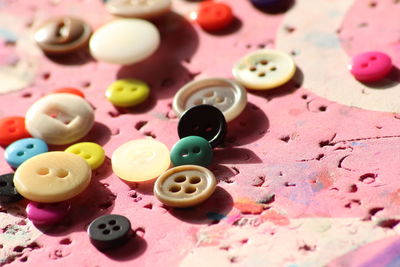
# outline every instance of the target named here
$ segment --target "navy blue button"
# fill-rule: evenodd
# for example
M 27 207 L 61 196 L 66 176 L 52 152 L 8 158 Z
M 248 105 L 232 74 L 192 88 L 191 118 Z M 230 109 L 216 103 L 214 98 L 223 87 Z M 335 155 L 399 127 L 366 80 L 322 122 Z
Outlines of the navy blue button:
M 250 0 L 254 6 L 261 8 L 266 8 L 271 7 L 277 4 L 281 4 L 279 3 L 283 1 L 281 0 Z
M 26 139 L 21 139 L 14 142 L 7 147 L 4 154 L 5 158 L 9 165 L 15 168 L 19 167 L 23 162 L 30 158 L 43 153 L 48 152 L 48 147 L 46 143 L 42 140 L 37 138 L 24 138 Z
M 9 203 L 16 202 L 22 199 L 23 198 L 16 190 L 13 183 L 14 173 L 8 173 L 10 174 L 5 174 L 0 176 L 0 203 Z

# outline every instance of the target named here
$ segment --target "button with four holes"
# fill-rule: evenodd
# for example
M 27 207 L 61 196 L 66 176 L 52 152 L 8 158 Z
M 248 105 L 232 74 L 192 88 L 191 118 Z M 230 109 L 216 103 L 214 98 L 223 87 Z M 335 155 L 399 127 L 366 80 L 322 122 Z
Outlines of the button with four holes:
M 4 156 L 9 165 L 16 168 L 28 159 L 39 154 L 43 153 L 48 152 L 48 147 L 46 143 L 42 140 L 37 138 L 25 138 L 14 142 L 7 147 L 5 151 Z
M 16 202 L 22 199 L 23 198 L 17 191 L 14 185 L 13 178 L 14 180 L 14 173 L 10 173 L 8 174 L 0 175 L 0 203 L 9 203 Z
M 296 67 L 292 58 L 287 54 L 280 51 L 274 50 L 263 49 L 248 54 L 239 60 L 235 65 L 233 69 L 233 74 L 237 81 L 249 89 L 261 90 L 272 89 L 282 85 L 289 81 L 294 75 L 296 71 Z
M 131 224 L 128 218 L 121 215 L 110 214 L 108 215 L 104 215 L 97 218 L 90 224 L 87 231 L 91 241 L 94 246 L 101 250 L 109 249 L 114 248 L 121 245 L 129 239 L 132 235 Z
M 390 57 L 386 54 L 381 52 L 373 51 L 365 52 L 357 55 L 353 57 L 349 67 L 351 74 L 358 80 L 364 82 L 371 82 L 378 81 L 384 78 L 389 74 L 393 67 L 392 61 Z
M 189 136 L 183 138 L 176 143 L 171 150 L 171 159 L 172 163 L 176 166 L 185 165 L 198 165 L 206 167 L 211 163 L 213 156 L 213 152 L 212 148 L 207 140 L 201 137 L 197 136 Z
M 197 15 L 196 21 L 204 30 L 209 31 L 214 31 L 221 30 L 225 28 L 231 24 L 234 18 L 232 10 L 230 6 L 224 3 L 218 2 L 209 1 L 205 1 L 199 4 L 199 9 Z
M 31 202 L 27 204 L 26 211 L 28 219 L 32 221 L 34 224 L 41 225 L 49 225 L 54 224 L 61 221 L 69 212 L 71 208 L 71 201 L 63 201 L 65 202 L 49 203 L 43 203 Z
M 206 104 L 214 106 L 222 111 L 227 122 L 231 121 L 239 115 L 244 109 L 247 103 L 247 92 L 242 86 L 232 80 L 220 78 L 209 78 L 190 82 L 184 86 L 175 94 L 173 102 L 173 109 L 179 118 L 185 110 L 197 105 Z
M 0 145 L 6 146 L 17 140 L 24 138 L 30 137 L 30 133 L 26 130 L 25 125 L 25 118 L 23 117 L 13 116 L 15 117 L 9 117 L 1 118 L 0 121 Z
M 117 16 L 137 18 L 147 19 L 151 19 L 157 17 L 166 13 L 170 11 L 171 5 L 171 0 L 139 0 L 141 1 L 133 0 L 108 0 L 105 6 L 108 12 L 112 14 Z
M 103 148 L 99 145 L 95 143 L 89 142 L 82 142 L 73 145 L 67 148 L 65 151 L 68 152 L 75 154 L 82 157 L 88 163 L 92 170 L 97 168 L 101 166 L 103 163 L 105 159 L 105 152 Z
M 150 90 L 147 84 L 142 81 L 134 79 L 121 79 L 123 80 L 118 80 L 111 84 L 106 91 L 106 96 L 109 101 L 114 105 L 118 107 L 129 107 L 137 105 L 145 101 L 149 97 Z
M 20 194 L 26 198 L 33 201 L 46 203 L 61 202 L 72 198 L 82 192 L 90 183 L 92 171 L 86 161 L 79 156 L 66 152 L 56 151 L 40 154 L 27 160 L 19 166 L 15 173 L 14 180 L 15 187 Z
M 55 90 L 54 90 L 50 93 L 66 93 L 73 94 L 79 96 L 83 98 L 85 98 L 84 94 L 81 90 L 74 88 L 60 88 Z
M 164 204 L 173 207 L 187 207 L 194 206 L 208 199 L 212 195 L 216 188 L 216 179 L 213 173 L 204 167 L 192 165 L 185 165 L 173 168 L 162 174 L 156 181 L 154 187 L 154 195 Z

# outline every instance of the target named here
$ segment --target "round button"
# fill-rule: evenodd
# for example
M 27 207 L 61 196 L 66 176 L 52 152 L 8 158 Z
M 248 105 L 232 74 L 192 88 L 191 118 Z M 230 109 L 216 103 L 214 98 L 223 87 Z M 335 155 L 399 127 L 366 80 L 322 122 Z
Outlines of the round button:
M 25 126 L 25 118 L 21 117 L 6 117 L 0 119 L 0 145 L 6 146 L 17 140 L 24 138 L 30 137 L 30 135 Z
M 97 168 L 101 166 L 103 163 L 105 159 L 105 152 L 103 148 L 99 145 L 95 143 L 89 142 L 82 142 L 73 145 L 69 147 L 64 151 L 71 153 L 72 153 L 81 157 L 86 161 L 92 170 Z
M 224 116 L 221 111 L 213 106 L 209 105 L 199 105 L 191 108 L 184 112 L 179 121 L 178 126 L 178 134 L 181 139 L 188 136 L 198 136 L 202 137 L 208 141 L 212 147 L 215 147 L 222 143 L 223 143 L 227 130 L 227 125 Z
M 48 147 L 46 143 L 42 140 L 37 138 L 27 138 L 16 141 L 8 146 L 5 151 L 4 156 L 9 165 L 15 168 L 19 167 L 23 162 L 30 158 L 43 153 L 48 152 Z
M 184 111 L 194 106 L 202 104 L 206 104 L 214 106 L 222 111 L 227 122 L 231 121 L 239 115 L 244 109 L 247 103 L 247 93 L 245 89 L 237 83 L 229 79 L 217 78 L 209 78 L 190 82 L 181 88 L 175 95 L 173 101 L 173 109 L 178 117 L 182 115 Z
M 132 235 L 131 224 L 128 218 L 120 215 L 110 214 L 101 216 L 92 221 L 87 230 L 88 234 L 93 245 L 102 250 L 118 247 L 128 240 Z
M 115 174 L 124 180 L 128 181 L 139 182 L 151 180 L 157 177 L 170 167 L 170 156 L 168 148 L 162 143 L 153 139 L 136 139 L 123 144 L 115 150 L 112 156 L 112 168 Z
M 108 0 L 105 6 L 108 12 L 112 14 L 117 16 L 137 18 L 147 19 L 151 19 L 157 17 L 166 13 L 170 11 L 171 5 L 171 0 Z
M 96 58 L 97 60 L 116 64 L 128 65 L 136 63 L 145 59 L 154 53 L 157 49 L 160 43 L 160 35 L 156 27 L 150 22 L 140 19 L 117 19 L 106 24 L 97 30 L 91 37 L 89 45 L 92 56 Z
M 198 165 L 206 167 L 206 166 L 210 165 L 213 157 L 213 151 L 210 145 L 207 140 L 201 137 L 197 136 L 189 136 L 183 138 L 176 143 L 171 150 L 171 159 L 172 163 L 176 166 L 185 165 Z
M 233 74 L 237 81 L 248 88 L 252 89 L 261 90 L 272 89 L 282 85 L 289 81 L 294 75 L 296 71 L 296 67 L 292 58 L 285 53 L 275 50 L 260 50 L 251 53 L 240 59 L 233 69 Z
M 282 2 L 282 0 L 250 0 L 253 5 L 260 8 L 266 8 L 271 7 Z
M 61 221 L 69 212 L 72 204 L 68 201 L 52 203 L 43 203 L 31 202 L 27 204 L 26 211 L 28 219 L 32 221 L 34 224 L 41 225 L 49 225 L 54 224 Z
M 378 81 L 384 78 L 389 74 L 393 67 L 391 58 L 386 54 L 381 52 L 371 51 L 372 52 L 367 52 L 359 54 L 352 58 L 352 60 L 349 66 L 350 71 L 357 80 L 364 82 L 371 82 Z
M 74 142 L 85 136 L 92 128 L 94 121 L 94 111 L 87 101 L 78 96 L 71 94 L 61 93 L 48 95 L 40 99 L 30 107 L 26 114 L 26 125 L 27 129 L 32 136 L 38 138 L 43 139 L 47 144 L 60 145 Z
M 9 203 L 16 202 L 22 199 L 23 198 L 17 191 L 14 185 L 13 178 L 14 180 L 14 173 L 10 173 L 8 174 L 0 175 L 0 203 Z
M 66 93 L 73 94 L 79 96 L 83 98 L 85 98 L 84 93 L 81 91 L 75 88 L 59 88 L 61 89 L 57 89 L 51 92 L 52 93 Z
M 137 105 L 145 101 L 149 97 L 150 90 L 147 84 L 139 80 L 133 79 L 121 79 L 123 80 L 118 80 L 111 84 L 106 91 L 106 96 L 109 101 L 114 105 L 118 107 L 129 107 Z
M 40 154 L 29 159 L 19 166 L 14 177 L 14 183 L 17 190 L 21 195 L 30 200 L 37 202 L 49 203 L 65 201 L 79 194 L 89 185 L 91 178 L 91 170 L 88 164 L 82 158 L 71 153 L 58 151 Z
M 67 17 L 63 17 L 57 18 L 48 21 L 39 28 L 37 30 L 34 35 L 34 38 L 39 47 L 46 53 L 53 54 L 60 54 L 75 51 L 87 45 L 88 40 L 91 34 L 91 30 L 90 26 L 83 21 L 75 18 Z
M 197 15 L 197 19 L 196 19 L 198 23 L 204 30 L 209 31 L 215 31 L 220 30 L 225 28 L 231 24 L 234 18 L 232 11 L 229 5 L 225 4 L 225 3 L 209 1 L 204 2 L 200 3 L 199 8 Z
M 154 195 L 164 204 L 173 207 L 187 207 L 194 206 L 208 199 L 213 193 L 216 187 L 216 180 L 214 174 L 204 167 L 192 165 L 185 165 L 170 169 L 159 177 L 156 181 L 154 187 Z

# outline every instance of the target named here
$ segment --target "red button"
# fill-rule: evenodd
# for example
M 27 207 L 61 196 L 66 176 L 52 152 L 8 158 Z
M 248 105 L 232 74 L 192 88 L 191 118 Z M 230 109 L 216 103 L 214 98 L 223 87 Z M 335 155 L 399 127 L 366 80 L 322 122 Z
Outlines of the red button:
M 66 93 L 73 94 L 79 96 L 83 98 L 85 98 L 84 93 L 81 91 L 77 89 L 73 88 L 59 88 L 61 89 L 57 89 L 51 92 L 52 93 Z
M 22 117 L 8 117 L 0 119 L 0 145 L 4 146 L 8 145 L 13 142 L 24 138 L 31 137 L 30 135 L 27 131 L 25 127 L 25 119 Z
M 226 27 L 232 22 L 233 18 L 233 14 L 231 8 L 227 4 L 219 2 L 218 3 L 211 1 L 202 2 L 199 6 L 198 16 L 197 17 L 197 21 L 201 27 L 205 30 L 209 31 L 213 31 L 220 30 Z

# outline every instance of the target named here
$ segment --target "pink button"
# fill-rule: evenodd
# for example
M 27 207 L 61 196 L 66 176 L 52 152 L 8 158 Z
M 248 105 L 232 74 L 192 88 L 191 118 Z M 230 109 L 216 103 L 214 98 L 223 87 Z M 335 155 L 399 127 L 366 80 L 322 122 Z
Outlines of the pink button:
M 53 203 L 43 203 L 31 202 L 27 205 L 26 210 L 28 218 L 35 224 L 47 225 L 56 223 L 63 219 L 68 213 L 71 207 L 71 204 L 68 200 L 63 202 Z
M 370 82 L 377 81 L 384 78 L 391 70 L 393 66 L 391 59 L 387 54 L 381 52 L 371 51 L 372 52 L 367 52 L 359 54 L 353 57 L 351 63 L 349 67 L 350 71 L 359 81 L 366 82 Z

